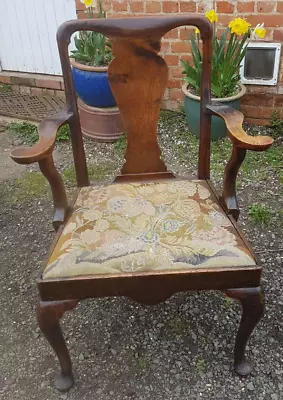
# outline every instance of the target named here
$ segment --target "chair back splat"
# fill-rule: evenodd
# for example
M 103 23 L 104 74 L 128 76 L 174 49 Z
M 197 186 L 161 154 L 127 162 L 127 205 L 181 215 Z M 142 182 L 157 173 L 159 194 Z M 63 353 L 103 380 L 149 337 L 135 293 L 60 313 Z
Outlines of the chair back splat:
M 210 100 L 211 51 L 212 33 L 212 26 L 205 17 L 192 15 L 191 16 L 150 17 L 144 18 L 79 20 L 69 21 L 63 24 L 58 31 L 57 38 L 64 79 L 68 111 L 74 115 L 70 125 L 73 150 L 78 186 L 85 186 L 89 184 L 83 143 L 68 51 L 71 35 L 77 31 L 92 30 L 97 31 L 109 37 L 112 43 L 114 58 L 108 67 L 108 74 L 111 87 L 121 114 L 127 136 L 127 147 L 125 157 L 126 161 L 122 169 L 122 174 L 161 173 L 167 171 L 166 167 L 160 156 L 161 154 L 157 139 L 157 125 L 162 101 L 168 78 L 168 68 L 163 58 L 158 55 L 163 35 L 174 28 L 186 25 L 199 27 L 203 43 L 203 63 L 201 93 L 201 127 L 199 151 L 198 179 L 208 179 L 210 171 L 210 128 L 211 116 L 205 109 Z

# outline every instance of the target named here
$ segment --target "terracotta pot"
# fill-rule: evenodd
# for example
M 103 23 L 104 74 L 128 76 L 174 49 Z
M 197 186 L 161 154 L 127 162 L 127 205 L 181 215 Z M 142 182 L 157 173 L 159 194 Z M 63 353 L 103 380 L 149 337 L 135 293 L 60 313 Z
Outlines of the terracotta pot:
M 199 138 L 200 130 L 200 97 L 195 95 L 190 92 L 189 87 L 187 83 L 182 86 L 182 90 L 185 96 L 184 103 L 184 107 L 187 120 L 188 126 L 193 135 Z M 230 97 L 224 98 L 212 98 L 212 102 L 219 102 L 238 110 L 240 109 L 240 99 L 244 96 L 246 92 L 246 88 L 243 84 L 239 83 L 239 92 L 235 95 Z M 211 140 L 216 140 L 225 137 L 227 133 L 227 129 L 224 121 L 220 118 L 216 116 L 213 116 L 211 126 Z
M 113 142 L 117 140 L 123 133 L 123 125 L 121 120 L 120 113 L 118 107 L 102 108 L 93 107 L 89 106 L 78 99 L 78 108 L 80 116 L 81 126 L 83 135 L 95 140 L 103 142 Z

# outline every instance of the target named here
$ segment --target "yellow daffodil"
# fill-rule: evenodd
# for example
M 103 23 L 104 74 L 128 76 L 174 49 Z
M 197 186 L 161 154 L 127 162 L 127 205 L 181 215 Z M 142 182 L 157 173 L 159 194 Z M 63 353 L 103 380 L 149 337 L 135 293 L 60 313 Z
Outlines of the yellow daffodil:
M 231 30 L 231 32 L 236 34 L 237 35 L 242 35 L 248 33 L 249 29 L 249 27 L 252 25 L 245 20 L 241 18 L 236 18 L 229 23 L 229 26 Z
M 252 37 L 253 36 L 254 36 L 253 39 L 263 39 L 266 35 L 266 29 L 264 28 L 264 24 L 258 24 L 254 30 L 253 33 Z
M 86 7 L 87 8 L 94 6 L 95 0 L 80 0 Z
M 200 34 L 200 31 L 197 27 L 195 30 L 195 34 Z
M 212 23 L 214 22 L 218 22 L 218 16 L 215 11 L 216 10 L 211 10 L 205 13 L 205 17 Z

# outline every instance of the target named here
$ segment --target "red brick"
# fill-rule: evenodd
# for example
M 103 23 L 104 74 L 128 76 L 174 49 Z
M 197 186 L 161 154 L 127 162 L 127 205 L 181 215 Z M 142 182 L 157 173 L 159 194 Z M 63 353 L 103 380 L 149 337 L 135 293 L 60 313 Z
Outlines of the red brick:
M 188 13 L 192 13 L 196 12 L 196 3 L 191 1 L 185 2 L 181 1 L 180 4 L 180 12 Z
M 273 38 L 276 41 L 283 42 L 283 31 L 282 29 L 280 30 L 275 29 L 274 31 Z
M 181 40 L 185 40 L 189 41 L 189 39 L 191 35 L 191 33 L 194 33 L 195 29 L 195 28 L 188 27 L 184 27 L 180 29 L 180 38 Z
M 204 12 L 209 10 L 210 7 L 207 6 L 207 2 L 204 0 L 197 2 L 197 12 L 200 13 L 204 13 Z
M 281 94 L 280 96 L 276 96 L 275 99 L 275 106 L 279 107 L 283 107 L 283 97 Z
M 146 12 L 149 13 L 157 13 L 161 12 L 161 4 L 160 2 L 152 1 L 147 1 L 146 4 Z
M 245 118 L 245 121 L 249 124 L 259 125 L 264 126 L 270 126 L 271 124 L 270 120 L 266 119 L 249 118 Z
M 272 95 L 261 93 L 263 94 L 257 94 L 247 93 L 242 99 L 242 103 L 243 105 L 252 106 L 272 107 L 274 104 L 274 96 Z
M 45 88 L 50 89 L 55 89 L 60 90 L 61 88 L 61 84 L 60 80 L 42 79 L 36 79 L 36 83 L 35 81 L 37 87 Z
M 229 14 L 234 12 L 234 4 L 230 3 L 227 1 L 220 1 L 222 2 L 217 2 L 217 11 L 218 13 L 222 13 Z
M 162 40 L 161 45 L 161 52 L 169 52 L 170 50 L 170 43 L 167 41 Z
M 78 10 L 80 11 L 77 11 L 77 18 L 80 19 L 88 19 L 88 17 L 86 13 L 82 10 Z
M 42 90 L 42 94 L 45 96 L 54 96 L 55 94 L 55 90 L 43 88 Z
M 179 65 L 179 59 L 178 55 L 176 55 L 168 54 L 164 56 L 164 60 L 166 61 L 167 65 L 171 66 L 174 65 Z
M 192 55 L 190 54 L 184 54 L 186 55 L 182 55 L 181 58 L 183 61 L 187 60 L 192 66 L 193 60 Z
M 1 75 L 0 73 L 0 83 L 9 84 L 10 84 L 11 81 L 10 76 L 5 75 Z
M 178 29 L 174 29 L 170 31 L 164 35 L 164 38 L 167 39 L 178 39 Z
M 167 87 L 170 88 L 180 88 L 181 84 L 180 82 L 182 81 L 179 79 L 169 79 L 167 83 Z
M 182 41 L 171 42 L 171 49 L 172 53 L 188 53 L 190 49 L 187 42 Z
M 256 26 L 258 24 L 263 22 L 265 23 L 265 27 L 282 27 L 282 15 L 268 14 L 260 14 L 256 15 L 250 15 L 248 18 L 248 22 L 251 23 L 252 26 Z
M 164 1 L 162 2 L 163 12 L 166 13 L 177 13 L 179 10 L 179 6 L 178 2 L 174 1 Z
M 171 67 L 170 70 L 172 78 L 182 78 L 184 77 L 183 73 L 182 75 L 183 67 L 179 66 L 177 67 Z
M 76 0 L 76 10 L 85 10 L 85 6 L 84 5 L 80 0 Z
M 257 5 L 257 11 L 261 13 L 267 13 L 272 12 L 276 9 L 275 8 L 277 2 L 275 1 L 259 1 Z
M 42 94 L 42 88 L 31 88 L 31 95 L 38 96 L 42 96 L 43 92 Z
M 182 89 L 170 89 L 169 94 L 169 99 L 171 100 L 175 100 L 182 101 L 184 99 L 184 95 L 182 91 L 180 90 Z
M 265 119 L 271 119 L 272 117 L 272 113 L 273 115 L 274 111 L 277 111 L 273 108 L 262 108 L 261 117 Z
M 139 2 L 130 2 L 130 10 L 133 12 L 137 12 L 137 13 L 145 11 L 144 10 L 144 3 L 141 1 L 137 1 Z
M 121 2 L 117 1 L 113 1 L 112 4 L 113 11 L 127 11 L 127 1 L 123 1 Z
M 237 4 L 237 8 L 238 12 L 243 13 L 250 13 L 254 12 L 255 2 L 253 1 L 249 2 L 245 2 L 245 3 L 238 2 Z
M 242 111 L 245 117 L 253 118 L 257 118 L 257 117 L 261 116 L 261 108 L 260 108 L 256 106 L 250 106 L 242 105 L 241 107 L 241 111 Z
M 277 12 L 282 13 L 283 13 L 283 3 L 278 1 L 277 4 Z

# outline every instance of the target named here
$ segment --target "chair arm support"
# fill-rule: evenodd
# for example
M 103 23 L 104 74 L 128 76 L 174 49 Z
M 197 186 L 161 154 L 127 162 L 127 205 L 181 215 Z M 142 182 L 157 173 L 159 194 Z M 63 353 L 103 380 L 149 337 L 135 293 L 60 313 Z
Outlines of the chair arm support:
M 29 148 L 23 147 L 11 151 L 10 156 L 16 163 L 23 164 L 29 164 L 38 162 L 41 171 L 50 184 L 53 200 L 54 210 L 53 226 L 56 232 L 65 220 L 69 209 L 66 192 L 63 181 L 60 174 L 54 164 L 52 153 L 55 145 L 57 130 L 63 125 L 69 122 L 73 115 L 73 113 L 61 112 L 42 121 L 39 126 L 39 141 L 33 146 Z
M 73 115 L 72 113 L 68 113 L 65 111 L 56 114 L 47 118 L 40 123 L 39 128 L 39 140 L 34 146 L 30 147 L 25 147 L 17 148 L 11 151 L 10 156 L 16 163 L 21 164 L 29 164 L 33 163 L 38 162 L 49 156 L 52 152 L 54 148 L 57 133 L 59 128 L 69 122 Z
M 215 103 L 207 105 L 207 111 L 213 115 L 216 115 L 224 120 L 227 127 L 229 137 L 235 146 L 248 150 L 257 151 L 264 151 L 268 149 L 272 144 L 274 140 L 268 136 L 249 136 L 244 130 L 242 126 L 243 124 L 244 117 L 242 113 L 228 106 L 224 105 L 220 103 Z
M 238 221 L 240 211 L 239 210 L 236 194 L 236 181 L 238 172 L 245 157 L 247 150 L 258 151 L 265 151 L 271 146 L 274 140 L 270 137 L 266 136 L 249 136 L 242 128 L 244 117 L 242 113 L 220 103 L 215 103 L 207 106 L 208 112 L 221 118 L 225 121 L 230 139 L 233 143 L 233 148 L 231 157 L 225 168 L 224 174 L 223 191 L 222 196 L 220 196 L 220 201 L 222 205 L 227 211 L 230 214 Z

